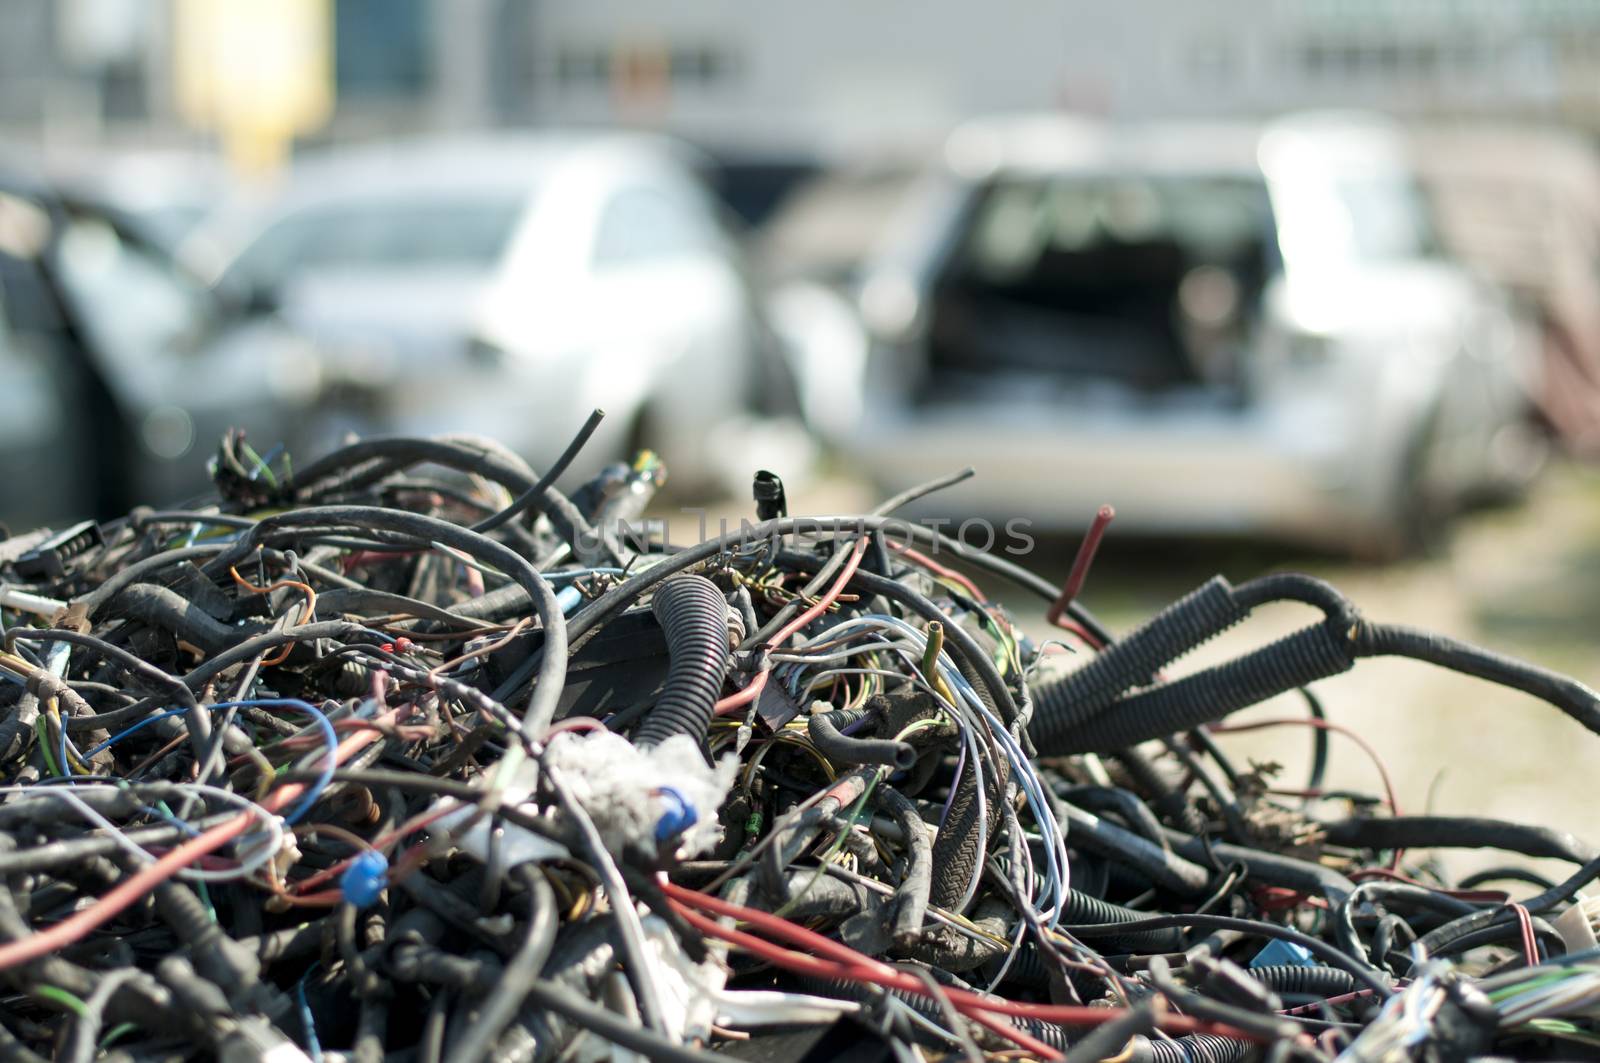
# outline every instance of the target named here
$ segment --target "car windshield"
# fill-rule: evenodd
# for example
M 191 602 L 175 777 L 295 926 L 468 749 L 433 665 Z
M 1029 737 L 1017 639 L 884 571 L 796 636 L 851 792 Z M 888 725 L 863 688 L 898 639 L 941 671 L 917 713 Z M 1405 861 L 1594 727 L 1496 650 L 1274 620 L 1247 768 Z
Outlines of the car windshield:
M 234 269 L 255 281 L 276 282 L 301 269 L 392 268 L 447 266 L 489 268 L 500 258 L 530 197 L 521 190 L 515 195 L 484 196 L 476 198 L 353 202 L 307 208 L 286 217 L 269 227 L 241 256 Z
M 1247 329 L 1270 263 L 1271 217 L 1264 181 L 1242 176 L 1094 174 L 999 179 L 981 192 L 963 236 L 935 292 L 931 334 L 932 376 L 1013 370 L 1108 378 L 1149 389 L 1214 380 L 1222 370 L 1220 362 Z

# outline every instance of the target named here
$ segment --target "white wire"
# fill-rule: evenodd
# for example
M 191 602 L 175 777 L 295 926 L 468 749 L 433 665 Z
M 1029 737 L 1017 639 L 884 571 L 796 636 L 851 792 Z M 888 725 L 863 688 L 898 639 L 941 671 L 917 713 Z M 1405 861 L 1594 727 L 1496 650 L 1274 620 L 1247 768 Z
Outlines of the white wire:
M 195 783 L 170 784 L 176 789 L 236 804 L 242 812 L 253 814 L 265 827 L 267 836 L 259 849 L 252 852 L 248 858 L 240 858 L 239 867 L 214 871 L 186 868 L 178 872 L 178 877 L 190 881 L 223 883 L 247 877 L 266 864 L 281 848 L 284 836 L 282 819 L 246 797 L 214 786 Z M 88 790 L 126 792 L 126 788 L 112 783 L 84 783 L 71 786 L 2 786 L 0 793 L 21 793 L 63 800 L 87 820 L 111 836 L 118 846 L 142 861 L 154 862 L 158 857 L 130 839 L 123 828 L 117 826 L 73 792 Z M 251 836 L 247 835 L 240 839 L 241 843 Z

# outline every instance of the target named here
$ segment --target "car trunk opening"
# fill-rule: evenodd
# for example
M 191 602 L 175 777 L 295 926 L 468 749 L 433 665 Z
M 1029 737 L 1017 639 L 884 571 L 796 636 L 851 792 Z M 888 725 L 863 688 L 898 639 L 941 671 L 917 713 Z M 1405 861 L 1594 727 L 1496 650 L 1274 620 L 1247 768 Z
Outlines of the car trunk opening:
M 933 289 L 924 401 L 940 401 L 1003 378 L 1030 377 L 1046 387 L 1101 380 L 1146 393 L 1201 386 L 1225 390 L 1237 387 L 1244 348 L 1254 326 L 1261 290 L 1273 261 L 1271 216 L 1264 183 L 1244 177 L 1109 175 L 999 178 L 981 191 Z

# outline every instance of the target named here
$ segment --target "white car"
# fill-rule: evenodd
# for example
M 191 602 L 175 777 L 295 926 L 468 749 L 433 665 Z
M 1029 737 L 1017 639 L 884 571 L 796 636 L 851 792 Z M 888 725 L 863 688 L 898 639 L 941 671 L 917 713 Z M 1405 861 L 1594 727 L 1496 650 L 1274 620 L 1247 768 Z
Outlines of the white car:
M 739 256 L 685 147 L 643 135 L 529 134 L 417 140 L 332 150 L 296 164 L 278 193 L 264 202 L 225 210 L 195 241 L 201 250 L 221 251 L 212 272 L 224 286 L 260 293 L 321 348 L 330 384 L 363 399 L 340 427 L 370 432 L 439 433 L 470 431 L 500 439 L 538 465 L 559 451 L 592 407 L 608 411 L 583 465 L 616 456 L 641 439 L 667 456 L 675 478 L 719 479 L 726 464 L 747 480 L 750 466 L 730 443 L 730 426 L 772 392 L 775 365 Z
M 801 362 L 830 368 L 800 381 L 809 409 L 849 410 L 849 423 L 829 426 L 854 464 L 895 489 L 971 463 L 979 476 L 929 501 L 940 509 L 1080 528 L 1102 503 L 1113 503 L 1125 531 L 1264 536 L 1377 555 L 1415 545 L 1469 498 L 1515 493 L 1536 473 L 1546 448 L 1528 413 L 1538 370 L 1536 338 L 1499 290 L 1483 285 L 1435 252 L 1426 212 L 1395 132 L 1363 117 L 1325 115 L 1285 120 L 1265 128 L 1199 125 L 1113 126 L 1056 117 L 984 121 L 963 128 L 860 272 L 854 291 L 867 338 L 853 352 L 813 291 L 820 331 L 834 338 Z M 804 333 L 789 313 L 784 332 Z

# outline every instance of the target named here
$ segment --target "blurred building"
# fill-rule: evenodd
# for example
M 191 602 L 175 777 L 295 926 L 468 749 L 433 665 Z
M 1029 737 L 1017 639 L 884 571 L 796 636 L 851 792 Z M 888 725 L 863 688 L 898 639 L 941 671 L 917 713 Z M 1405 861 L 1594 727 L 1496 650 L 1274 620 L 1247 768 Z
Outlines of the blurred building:
M 798 5 L 781 0 L 703 0 L 678 6 L 629 0 L 329 0 L 338 108 L 318 137 L 340 138 L 433 128 L 553 122 L 641 124 L 687 134 L 715 148 L 788 155 L 926 141 L 963 116 L 1008 108 L 1064 108 L 1116 115 L 1265 113 L 1306 106 L 1374 106 L 1407 114 L 1535 117 L 1600 128 L 1600 5 L 1584 0 L 1170 0 L 1108 4 L 1079 0 L 996 0 L 980 6 L 955 0 L 889 0 L 867 5 L 834 0 Z M 191 141 L 175 103 L 172 47 L 174 0 L 0 0 L 0 133 L 71 140 Z

